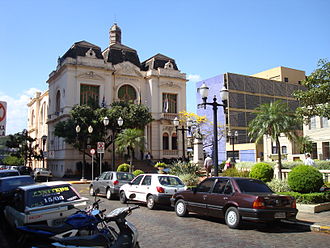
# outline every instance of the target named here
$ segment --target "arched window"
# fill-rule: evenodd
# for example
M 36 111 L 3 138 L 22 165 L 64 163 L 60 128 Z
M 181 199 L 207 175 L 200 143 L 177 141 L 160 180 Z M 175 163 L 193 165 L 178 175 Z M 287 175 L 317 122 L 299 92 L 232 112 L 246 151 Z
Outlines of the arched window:
M 61 98 L 60 100 L 61 96 L 60 90 L 58 90 L 56 96 L 56 103 L 55 110 L 56 114 L 59 114 L 60 110 L 61 102 Z
M 135 99 L 136 101 L 137 95 L 136 91 L 132 86 L 128 85 L 124 85 L 119 89 L 118 93 L 118 97 L 121 101 L 134 102 Z
M 174 133 L 172 135 L 172 150 L 177 150 L 178 149 L 177 140 L 177 135 L 178 134 Z
M 163 150 L 169 150 L 169 137 L 168 133 L 164 133 L 163 136 Z

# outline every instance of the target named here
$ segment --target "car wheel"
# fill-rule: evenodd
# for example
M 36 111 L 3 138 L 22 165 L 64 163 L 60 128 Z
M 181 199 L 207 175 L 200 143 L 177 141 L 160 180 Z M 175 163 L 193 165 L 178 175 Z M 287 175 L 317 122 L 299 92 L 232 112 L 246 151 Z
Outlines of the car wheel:
M 109 201 L 110 200 L 114 197 L 113 196 L 109 188 L 108 188 L 106 192 L 106 197 Z
M 155 199 L 153 195 L 149 195 L 147 198 L 147 205 L 148 209 L 153 210 L 151 209 L 155 209 L 155 204 L 156 206 L 155 201 Z
M 175 205 L 175 210 L 176 214 L 180 217 L 183 217 L 188 215 L 188 212 L 185 201 L 181 199 L 177 201 Z
M 123 205 L 124 204 L 127 202 L 127 199 L 124 191 L 121 191 L 120 194 L 120 201 Z
M 93 187 L 94 186 L 90 186 L 89 193 L 91 196 L 95 196 L 95 193 Z
M 226 212 L 225 217 L 225 221 L 228 227 L 233 229 L 238 228 L 241 223 L 241 217 L 237 209 L 238 208 L 233 207 L 229 207 Z

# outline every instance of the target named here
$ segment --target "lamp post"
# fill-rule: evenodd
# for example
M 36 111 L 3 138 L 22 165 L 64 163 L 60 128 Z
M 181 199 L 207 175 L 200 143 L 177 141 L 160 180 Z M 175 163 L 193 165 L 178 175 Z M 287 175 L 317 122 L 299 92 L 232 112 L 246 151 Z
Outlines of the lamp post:
M 85 157 L 85 150 L 87 145 L 85 140 L 84 138 L 83 145 L 83 157 L 82 174 L 81 181 L 85 180 L 84 179 L 85 171 L 86 162 Z M 78 140 L 78 136 L 81 130 L 81 128 L 78 124 L 75 129 L 76 129 L 77 137 Z M 93 131 L 93 127 L 90 125 L 87 129 L 89 134 L 91 134 Z M 88 138 L 89 138 L 88 136 L 87 140 L 88 142 Z
M 122 126 L 124 121 L 123 121 L 122 117 L 119 117 L 117 121 L 117 123 L 119 128 L 113 127 L 112 132 L 111 138 L 112 142 L 112 166 L 111 170 L 115 170 L 115 144 L 116 130 L 118 130 Z M 109 118 L 104 116 L 103 123 L 105 127 L 109 125 Z
M 208 92 L 209 89 L 204 82 L 200 88 L 199 87 L 198 91 L 202 97 L 203 103 L 196 105 L 199 107 L 197 108 L 202 107 L 205 109 L 207 104 L 208 105 L 212 106 L 213 112 L 213 131 L 214 139 L 213 137 L 214 145 L 213 144 L 214 155 L 215 175 L 216 176 L 218 176 L 218 145 L 217 114 L 218 106 L 222 106 L 225 109 L 227 105 L 226 102 L 228 99 L 228 91 L 225 86 L 223 86 L 220 92 L 220 96 L 223 103 L 223 104 L 218 103 L 217 100 L 216 95 L 214 95 L 213 102 L 207 102 Z
M 237 143 L 238 137 L 238 133 L 236 130 L 233 134 L 230 129 L 228 132 L 228 137 L 230 141 L 230 142 L 232 145 L 232 162 L 235 163 L 236 163 L 234 153 L 235 150 L 234 149 L 235 140 Z
M 176 116 L 175 119 L 174 118 L 173 123 L 176 129 L 176 132 L 181 131 L 182 131 L 182 142 L 183 158 L 184 162 L 186 158 L 185 153 L 185 138 L 184 133 L 185 131 L 189 131 L 189 132 L 191 131 L 192 121 L 193 120 L 189 119 L 187 121 L 187 128 L 185 128 L 183 124 L 180 129 L 179 127 L 178 129 L 178 127 L 180 123 L 179 119 Z
M 42 138 L 42 154 L 43 164 L 43 168 L 45 168 L 45 146 L 47 138 L 47 137 L 48 136 L 44 135 L 40 138 Z

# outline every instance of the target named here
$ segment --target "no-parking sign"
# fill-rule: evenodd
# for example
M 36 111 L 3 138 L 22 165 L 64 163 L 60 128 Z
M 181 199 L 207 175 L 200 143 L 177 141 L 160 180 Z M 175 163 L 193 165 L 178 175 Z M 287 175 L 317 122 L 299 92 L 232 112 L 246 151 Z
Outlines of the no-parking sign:
M 105 145 L 105 143 L 103 142 L 97 142 L 97 152 L 100 153 L 104 153 Z
M 0 136 L 5 136 L 6 126 L 6 119 L 7 107 L 7 103 L 2 101 L 0 101 Z

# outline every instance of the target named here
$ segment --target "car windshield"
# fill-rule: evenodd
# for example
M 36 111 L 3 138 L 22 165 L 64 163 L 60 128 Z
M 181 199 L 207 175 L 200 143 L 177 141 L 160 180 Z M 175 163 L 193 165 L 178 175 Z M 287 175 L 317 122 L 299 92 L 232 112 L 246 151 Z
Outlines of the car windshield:
M 159 183 L 164 186 L 174 187 L 177 186 L 184 186 L 183 182 L 178 178 L 177 177 L 169 176 L 158 176 Z
M 34 207 L 45 206 L 62 202 L 68 202 L 80 199 L 80 197 L 78 193 L 69 185 L 55 185 L 53 186 L 47 186 L 28 190 L 27 195 L 27 207 Z
M 0 181 L 0 188 L 2 192 L 9 191 L 10 191 L 17 188 L 17 187 L 27 185 L 33 184 L 35 183 L 33 179 L 29 176 L 27 177 L 23 176 L 21 177 L 5 178 Z
M 252 179 L 237 179 L 234 181 L 236 181 L 242 193 L 248 193 L 246 192 L 253 193 L 251 192 L 264 193 L 273 193 L 273 192 L 266 184 L 261 181 Z
M 0 172 L 0 177 L 8 177 L 13 176 L 17 176 L 20 174 L 16 171 L 9 171 L 5 172 Z
M 124 173 L 117 173 L 117 179 L 120 180 L 124 180 L 131 181 L 134 177 L 134 175 L 130 173 L 126 173 L 122 172 Z

